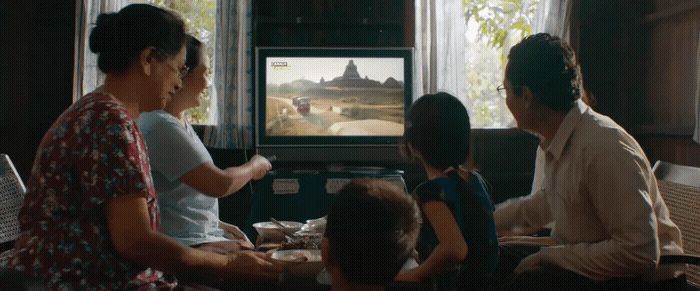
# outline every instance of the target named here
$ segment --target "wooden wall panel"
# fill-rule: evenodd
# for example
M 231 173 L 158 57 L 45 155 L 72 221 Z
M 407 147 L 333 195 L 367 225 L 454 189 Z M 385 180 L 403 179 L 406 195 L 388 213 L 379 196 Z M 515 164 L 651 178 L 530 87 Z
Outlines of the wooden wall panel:
M 0 153 L 8 154 L 23 178 L 28 172 L 35 151 L 28 147 L 28 138 L 27 123 L 29 118 L 30 84 L 31 67 L 30 62 L 31 34 L 25 32 L 27 27 L 31 27 L 31 22 L 33 10 L 30 5 L 15 5 L 16 1 L 10 0 L 0 0 L 0 22 L 3 26 L 0 30 L 0 39 L 7 40 L 0 42 L 0 80 Z
M 700 32 L 700 1 L 694 0 L 673 1 L 655 0 L 653 11 L 647 15 L 639 26 L 640 36 L 647 39 L 640 43 L 648 48 L 640 61 L 643 65 L 643 83 L 631 85 L 643 89 L 638 102 L 632 102 L 630 109 L 631 130 L 646 152 L 650 161 L 662 160 L 680 164 L 700 167 L 700 145 L 691 140 L 691 136 L 695 123 L 696 68 L 697 62 L 698 39 Z
M 649 159 L 652 164 L 656 161 L 660 160 L 673 162 L 679 164 L 700 167 L 700 145 L 691 140 L 690 138 L 682 136 L 646 135 L 637 136 L 637 138 L 640 144 L 644 149 Z
M 698 40 L 698 36 L 700 32 L 700 9 L 692 9 L 649 23 L 652 46 L 649 57 L 650 61 L 644 84 L 646 95 L 648 114 L 638 125 L 650 125 L 666 129 L 676 129 L 682 133 L 693 128 L 695 110 L 693 106 L 696 92 L 696 59 Z M 657 1 L 661 7 L 657 7 L 656 12 L 668 8 L 669 3 L 682 3 L 682 1 Z
M 0 36 L 3 41 L 0 46 L 0 105 L 0 152 L 9 154 L 21 177 L 26 180 L 33 164 L 34 155 L 42 137 L 55 120 L 72 102 L 73 57 L 75 12 L 76 1 L 64 0 L 41 1 L 37 0 L 26 1 L 0 0 Z

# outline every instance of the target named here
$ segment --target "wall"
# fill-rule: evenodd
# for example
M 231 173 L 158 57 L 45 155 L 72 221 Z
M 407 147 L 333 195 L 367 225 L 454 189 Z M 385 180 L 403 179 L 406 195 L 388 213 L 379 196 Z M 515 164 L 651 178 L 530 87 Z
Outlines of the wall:
M 700 146 L 691 139 L 692 131 L 695 125 L 695 113 L 696 75 L 698 40 L 700 32 L 700 3 L 696 1 L 671 1 L 655 0 L 652 13 L 646 15 L 639 28 L 647 40 L 646 50 L 643 59 L 644 66 L 642 71 L 644 80 L 640 87 L 643 93 L 642 100 L 635 109 L 636 114 L 632 131 L 647 151 L 650 160 L 663 160 L 686 165 L 700 166 Z
M 614 1 L 592 0 L 578 0 L 580 7 L 576 28 L 580 29 L 577 52 L 587 88 L 594 97 L 596 110 L 611 117 L 634 135 L 644 149 L 651 163 L 660 160 L 681 164 L 700 166 L 700 145 L 691 141 L 691 131 L 694 126 L 695 70 L 698 36 L 700 25 L 700 2 L 693 0 L 672 1 L 658 0 L 618 0 Z
M 0 152 L 10 156 L 22 178 L 26 180 L 29 174 L 37 147 L 43 135 L 53 122 L 72 102 L 73 38 L 75 11 L 75 1 L 63 0 L 41 1 L 37 0 L 29 1 L 0 0 L 0 40 L 0 87 Z

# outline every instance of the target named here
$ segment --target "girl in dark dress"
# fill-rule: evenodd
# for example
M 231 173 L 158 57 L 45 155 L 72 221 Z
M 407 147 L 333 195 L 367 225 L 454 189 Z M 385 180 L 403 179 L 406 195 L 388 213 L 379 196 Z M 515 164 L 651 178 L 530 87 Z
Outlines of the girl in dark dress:
M 398 281 L 421 281 L 432 279 L 437 290 L 490 290 L 491 275 L 497 265 L 498 255 L 498 246 L 493 215 L 494 208 L 484 180 L 477 172 L 467 169 L 470 146 L 470 126 L 468 113 L 460 101 L 453 96 L 446 93 L 424 95 L 415 102 L 409 111 L 404 134 L 404 149 L 407 156 L 420 162 L 427 174 L 428 180 L 417 187 L 414 193 L 423 213 L 424 221 L 418 241 L 418 248 L 422 261 L 420 266 L 397 276 Z

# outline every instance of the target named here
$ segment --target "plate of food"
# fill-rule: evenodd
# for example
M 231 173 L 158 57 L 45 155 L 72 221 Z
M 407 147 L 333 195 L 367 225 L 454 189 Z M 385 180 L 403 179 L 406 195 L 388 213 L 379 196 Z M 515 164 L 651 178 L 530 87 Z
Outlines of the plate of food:
M 281 228 L 277 225 L 271 221 L 266 222 L 259 222 L 252 225 L 258 233 L 258 236 L 273 241 L 283 241 L 285 236 L 285 235 Z M 292 221 L 280 221 L 288 233 L 293 233 L 301 229 L 304 223 Z

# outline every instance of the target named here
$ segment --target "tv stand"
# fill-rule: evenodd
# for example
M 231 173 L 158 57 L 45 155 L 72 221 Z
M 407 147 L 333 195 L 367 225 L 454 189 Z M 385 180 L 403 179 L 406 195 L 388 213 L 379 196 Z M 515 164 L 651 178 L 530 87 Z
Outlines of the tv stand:
M 283 146 L 276 147 L 268 146 L 258 148 L 259 154 L 266 156 L 276 156 L 276 162 L 287 164 L 300 164 L 321 163 L 325 165 L 346 165 L 350 164 L 357 165 L 374 165 L 395 164 L 404 160 L 400 153 L 397 145 L 387 145 L 385 146 L 370 146 L 316 147 L 291 146 L 287 147 Z
M 257 235 L 252 227 L 253 222 L 269 221 L 271 217 L 281 220 L 290 220 L 304 223 L 307 219 L 313 219 L 325 216 L 333 203 L 339 190 L 353 179 L 360 178 L 370 178 L 381 179 L 396 185 L 406 190 L 406 186 L 402 170 L 390 169 L 381 167 L 359 166 L 348 166 L 335 164 L 319 169 L 291 168 L 283 168 L 270 171 L 266 177 L 256 183 L 254 189 L 255 193 L 251 196 L 251 209 L 245 230 L 251 239 L 255 239 Z

